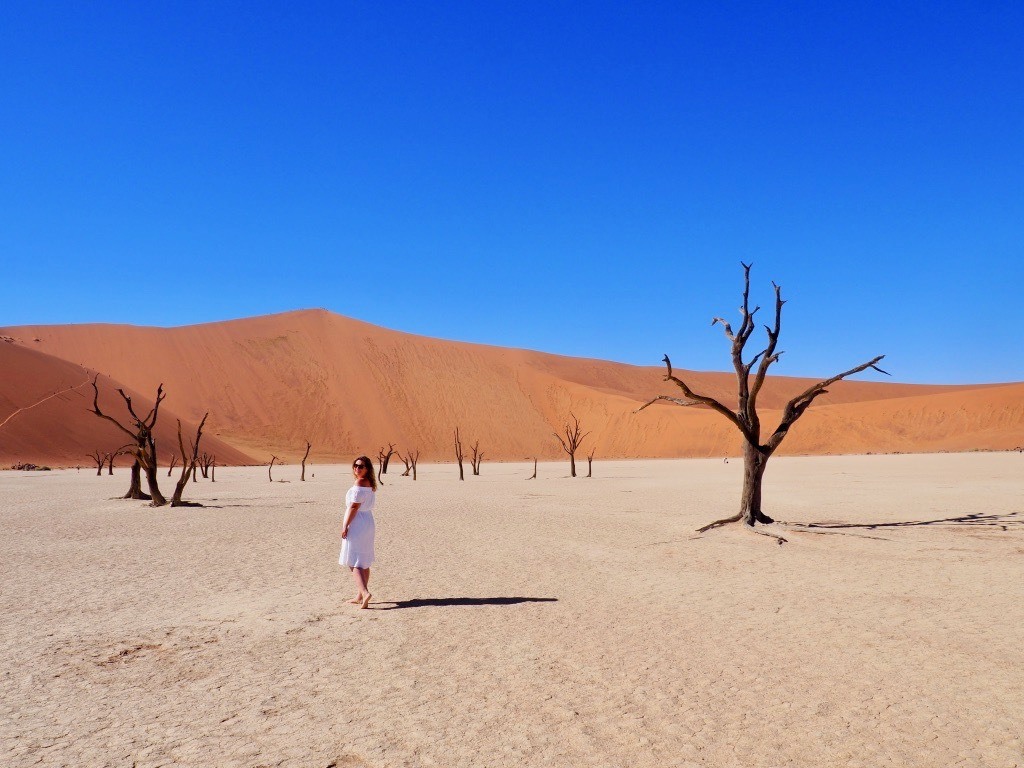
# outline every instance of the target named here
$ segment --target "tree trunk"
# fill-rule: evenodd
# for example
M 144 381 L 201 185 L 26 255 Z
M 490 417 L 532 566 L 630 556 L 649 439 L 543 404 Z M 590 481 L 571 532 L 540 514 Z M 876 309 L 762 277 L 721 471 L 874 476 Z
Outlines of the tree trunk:
M 570 459 L 571 477 L 576 478 L 576 470 L 575 459 L 574 454 L 570 453 Z
M 131 469 L 131 474 L 130 487 L 123 499 L 151 500 L 150 496 L 142 492 L 141 487 L 141 465 L 137 458 L 133 463 Z
M 763 477 L 770 454 L 766 453 L 757 446 L 745 442 L 743 454 L 744 460 L 744 479 L 742 492 L 740 513 L 743 522 L 751 527 L 757 522 L 766 524 L 774 522 L 772 518 L 763 513 L 761 506 Z
M 148 486 L 150 492 L 151 504 L 155 507 L 167 505 L 167 500 L 159 489 L 157 473 L 157 469 L 155 466 L 151 467 L 146 466 L 145 472 Z
M 307 447 L 303 458 L 301 464 L 302 468 L 301 472 L 300 481 L 305 481 L 305 474 L 306 462 L 311 449 L 311 444 L 307 439 Z

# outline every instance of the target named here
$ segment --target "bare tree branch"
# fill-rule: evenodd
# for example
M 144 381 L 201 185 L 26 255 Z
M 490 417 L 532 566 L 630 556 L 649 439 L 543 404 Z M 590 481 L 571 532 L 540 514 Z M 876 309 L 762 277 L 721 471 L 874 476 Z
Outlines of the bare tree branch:
M 886 375 L 890 375 L 875 364 L 886 356 L 880 355 L 867 362 L 815 384 L 789 401 L 785 407 L 779 424 L 772 436 L 764 445 L 768 450 L 773 452 L 784 439 L 790 428 L 818 396 L 827 392 L 827 387 L 834 383 L 854 374 L 870 368 Z
M 663 357 L 667 370 L 665 380 L 674 382 L 683 392 L 686 397 L 697 402 L 708 406 L 728 419 L 747 437 L 749 431 L 741 422 L 735 413 L 727 408 L 714 398 L 697 394 L 683 381 L 674 375 L 671 362 L 667 354 Z
M 637 413 L 655 403 L 662 400 L 686 407 L 689 406 L 705 405 L 706 404 L 699 401 L 681 399 L 665 395 L 658 395 L 632 412 Z

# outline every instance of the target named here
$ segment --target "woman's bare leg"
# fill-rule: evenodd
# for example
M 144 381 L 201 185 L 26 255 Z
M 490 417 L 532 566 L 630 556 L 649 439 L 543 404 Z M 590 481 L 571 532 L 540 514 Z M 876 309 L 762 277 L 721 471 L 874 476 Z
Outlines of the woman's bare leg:
M 362 568 L 359 569 L 363 587 L 363 599 L 361 604 L 361 608 L 366 608 L 368 605 L 372 596 L 369 591 L 368 586 L 370 575 L 370 568 Z
M 352 567 L 350 569 L 357 588 L 357 597 L 350 601 L 353 604 L 360 605 L 364 602 L 365 596 L 368 592 L 363 575 L 363 569 Z

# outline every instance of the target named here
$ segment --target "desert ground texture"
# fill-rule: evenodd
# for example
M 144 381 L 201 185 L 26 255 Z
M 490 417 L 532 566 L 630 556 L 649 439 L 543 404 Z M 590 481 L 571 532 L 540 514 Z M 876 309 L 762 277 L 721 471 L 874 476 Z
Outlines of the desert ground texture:
M 417 481 L 388 474 L 377 500 L 377 552 L 368 611 L 349 606 L 351 578 L 337 566 L 342 498 L 351 481 L 348 466 L 314 466 L 302 483 L 296 465 L 276 469 L 273 483 L 264 468 L 218 468 L 215 482 L 190 483 L 188 495 L 207 507 L 154 509 L 117 498 L 127 488 L 127 470 L 97 477 L 94 472 L 0 473 L 0 654 L 0 764 L 7 766 L 806 766 L 1024 766 L 1024 457 L 1019 452 L 921 455 L 774 458 L 765 477 L 765 510 L 783 522 L 784 545 L 734 526 L 695 535 L 698 526 L 736 510 L 743 463 L 708 459 L 594 462 L 594 478 L 568 478 L 568 463 L 542 463 L 535 481 L 527 464 L 483 464 L 483 475 L 459 482 L 453 465 L 421 465 Z

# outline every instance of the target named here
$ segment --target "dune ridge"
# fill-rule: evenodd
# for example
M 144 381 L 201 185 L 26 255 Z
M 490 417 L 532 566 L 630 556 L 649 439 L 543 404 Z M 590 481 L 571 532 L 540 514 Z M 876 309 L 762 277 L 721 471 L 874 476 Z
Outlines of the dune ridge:
M 113 452 L 126 444 L 128 438 L 113 425 L 91 413 L 93 393 L 91 383 L 96 372 L 36 350 L 9 343 L 0 343 L 0 443 L 0 467 L 19 462 L 65 466 L 90 466 L 88 455 L 94 451 Z M 153 406 L 153 398 L 101 374 L 97 382 L 102 410 L 127 425 L 127 411 L 116 389 L 123 388 L 139 414 L 144 416 Z M 161 406 L 155 430 L 159 458 L 168 463 L 172 453 L 178 453 L 177 434 L 177 413 L 168 404 L 177 404 L 178 398 L 171 390 Z M 254 463 L 252 458 L 215 437 L 216 421 L 210 420 L 204 430 L 200 450 L 216 455 L 221 464 L 241 465 Z M 196 425 L 191 419 L 182 418 L 182 433 L 186 440 L 195 435 Z M 119 456 L 114 466 L 123 466 L 132 463 L 128 456 Z
M 711 456 L 735 455 L 740 449 L 739 435 L 718 415 L 704 409 L 658 404 L 638 414 L 635 409 L 657 393 L 678 394 L 662 381 L 663 369 L 434 339 L 386 329 L 321 310 L 302 311 L 174 328 L 98 324 L 14 327 L 0 330 L 13 341 L 0 347 L 25 349 L 106 373 L 137 392 L 153 392 L 161 381 L 174 396 L 173 409 L 194 423 L 209 409 L 216 435 L 250 461 L 268 461 L 271 454 L 295 461 L 310 439 L 316 461 L 342 460 L 391 442 L 401 450 L 417 447 L 426 461 L 451 460 L 451 431 L 458 425 L 465 441 L 480 440 L 481 448 L 492 460 L 555 459 L 561 452 L 552 434 L 574 412 L 592 434 L 583 448 L 605 458 Z M 853 381 L 837 383 L 798 423 L 779 452 L 791 454 L 1004 450 L 1024 444 L 1024 385 L 924 385 Z M 815 381 L 807 378 L 769 377 L 760 400 L 765 428 L 772 427 L 787 399 Z M 684 372 L 691 385 L 728 403 L 735 401 L 735 379 L 732 373 Z M 5 383 L 1 403 L 20 401 L 27 382 Z M 35 449 L 42 455 L 50 449 L 42 438 Z

